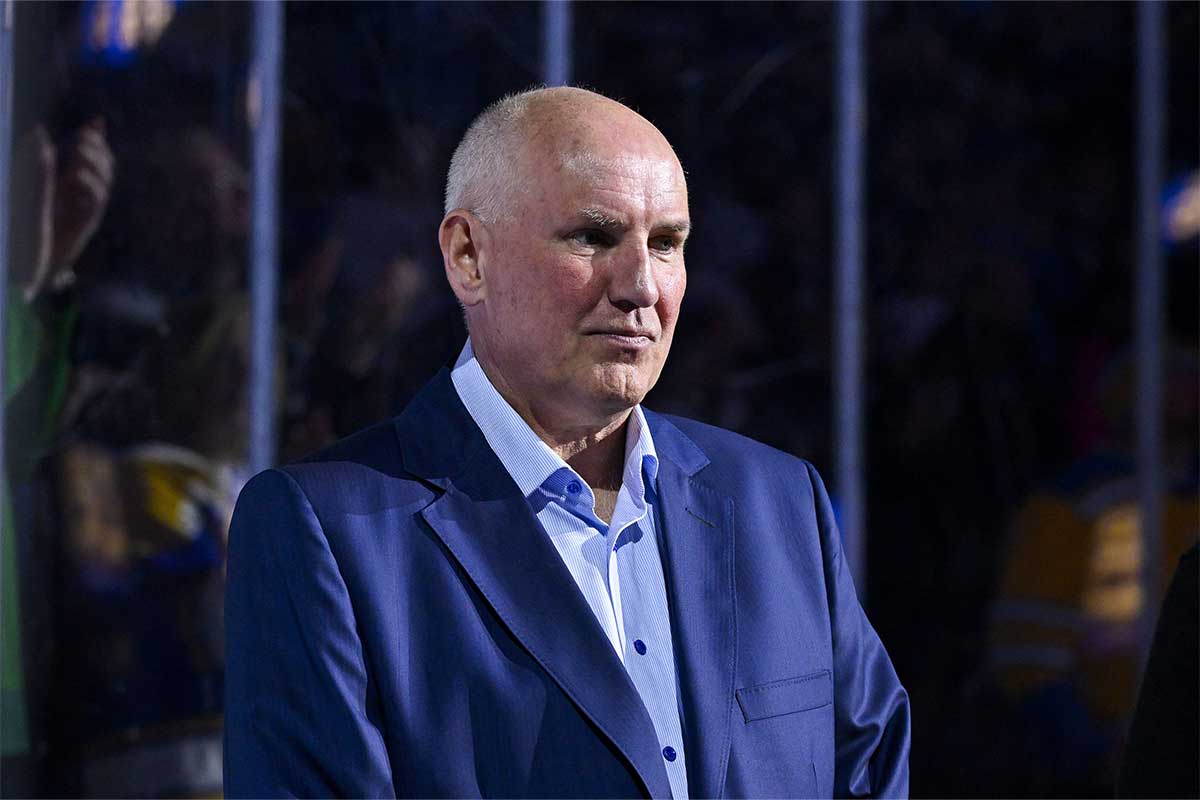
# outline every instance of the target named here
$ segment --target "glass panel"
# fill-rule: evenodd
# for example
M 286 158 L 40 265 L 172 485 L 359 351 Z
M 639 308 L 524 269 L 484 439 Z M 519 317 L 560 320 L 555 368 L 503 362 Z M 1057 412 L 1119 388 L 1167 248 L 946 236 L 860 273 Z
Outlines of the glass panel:
M 1133 16 L 1130 5 L 913 4 L 869 4 L 868 389 L 869 610 L 914 701 L 913 796 L 1109 795 L 1138 658 L 1127 625 L 1143 603 L 1136 580 L 1140 554 L 1129 453 Z M 227 519 L 246 472 L 248 66 L 251 5 L 164 0 L 92 0 L 70 4 L 18 3 L 13 202 L 6 353 L 9 484 L 4 499 L 3 795 L 211 795 L 219 792 L 223 565 Z M 462 345 L 465 334 L 435 243 L 446 164 L 467 123 L 488 102 L 540 80 L 539 7 L 534 3 L 287 4 L 278 366 L 280 462 L 295 459 L 397 411 Z M 687 168 L 695 232 L 688 246 L 689 288 L 671 359 L 647 405 L 731 428 L 809 459 L 831 475 L 832 8 L 829 4 L 577 3 L 574 8 L 575 80 L 629 103 L 664 130 Z M 1196 531 L 1196 234 L 1186 210 L 1169 256 L 1168 454 L 1175 491 L 1168 503 L 1168 556 Z M 1186 209 L 1197 159 L 1196 5 L 1170 5 L 1169 203 Z
M 536 4 L 368 4 L 289 4 L 284 142 L 282 320 L 287 357 L 280 459 L 290 460 L 399 411 L 439 368 L 453 361 L 466 338 L 459 311 L 445 281 L 437 237 L 445 173 L 453 149 L 469 122 L 487 103 L 539 80 L 539 13 Z
M 869 594 L 872 616 L 911 695 L 914 713 L 913 796 L 1097 796 L 1110 794 L 1137 685 L 1139 608 L 1159 600 L 1140 596 L 1141 553 L 1133 456 L 1131 343 L 1134 197 L 1133 128 L 1134 13 L 1131 5 L 1009 4 L 873 5 L 870 111 L 871 358 Z M 1172 6 L 1169 74 L 1192 91 L 1167 111 L 1177 126 L 1171 149 L 1195 169 L 1196 9 Z M 1175 534 L 1168 534 L 1172 563 L 1195 530 L 1195 379 L 1179 382 L 1185 409 L 1174 429 Z M 1188 304 L 1191 355 L 1179 362 L 1195 376 L 1194 291 Z M 1181 276 L 1196 274 L 1194 237 Z
M 97 0 L 74 4 L 18 4 L 13 215 L 17 238 L 10 262 L 7 350 L 10 500 L 6 505 L 21 559 L 26 736 L 5 739 L 5 754 L 17 758 L 17 774 L 31 792 L 81 796 L 180 795 L 218 792 L 221 786 L 222 618 L 223 562 L 227 521 L 244 478 L 248 309 L 244 291 L 248 221 L 244 101 L 248 6 L 145 0 Z

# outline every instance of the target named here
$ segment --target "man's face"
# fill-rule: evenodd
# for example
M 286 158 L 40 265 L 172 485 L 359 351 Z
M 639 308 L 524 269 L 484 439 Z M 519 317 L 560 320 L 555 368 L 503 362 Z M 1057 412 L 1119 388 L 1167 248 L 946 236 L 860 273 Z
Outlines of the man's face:
M 614 131 L 567 156 L 535 143 L 528 145 L 520 166 L 529 180 L 501 220 L 491 226 L 491 257 L 486 266 L 486 299 L 472 319 L 472 338 L 503 394 L 534 413 L 549 412 L 557 422 L 587 424 L 601 416 L 616 414 L 640 402 L 657 380 L 669 350 L 686 282 L 683 249 L 689 223 L 685 178 L 676 158 L 658 132 L 638 128 Z

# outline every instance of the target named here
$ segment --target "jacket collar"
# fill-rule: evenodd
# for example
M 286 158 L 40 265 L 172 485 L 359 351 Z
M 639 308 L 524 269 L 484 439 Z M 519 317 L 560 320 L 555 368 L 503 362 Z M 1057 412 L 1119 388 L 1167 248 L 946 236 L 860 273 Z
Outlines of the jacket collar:
M 652 722 L 630 678 L 521 492 L 488 444 L 454 390 L 448 370 L 443 369 L 396 420 L 405 470 L 443 491 L 421 514 L 512 633 L 623 757 L 650 797 L 670 797 L 670 789 Z M 659 455 L 658 489 L 662 551 L 681 695 L 690 795 L 714 798 L 722 793 L 728 755 L 736 657 L 733 570 L 733 502 L 720 491 L 702 484 L 698 474 L 710 462 L 704 452 L 666 417 L 645 412 Z

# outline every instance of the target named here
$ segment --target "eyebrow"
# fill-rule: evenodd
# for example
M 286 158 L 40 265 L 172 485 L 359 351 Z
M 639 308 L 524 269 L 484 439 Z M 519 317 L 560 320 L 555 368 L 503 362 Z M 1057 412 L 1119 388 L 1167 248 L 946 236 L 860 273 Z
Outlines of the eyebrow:
M 687 234 L 690 230 L 691 226 L 689 221 L 685 220 L 681 221 L 671 222 L 658 226 L 659 229 L 678 234 Z
M 623 230 L 629 227 L 626 221 L 599 209 L 591 207 L 580 210 L 579 215 L 601 229 L 617 231 Z M 677 234 L 687 234 L 691 228 L 689 220 L 679 220 L 655 226 L 656 230 L 665 231 Z
M 619 230 L 629 227 L 624 221 L 610 214 L 595 208 L 584 208 L 579 213 L 580 216 L 599 227 L 604 229 Z

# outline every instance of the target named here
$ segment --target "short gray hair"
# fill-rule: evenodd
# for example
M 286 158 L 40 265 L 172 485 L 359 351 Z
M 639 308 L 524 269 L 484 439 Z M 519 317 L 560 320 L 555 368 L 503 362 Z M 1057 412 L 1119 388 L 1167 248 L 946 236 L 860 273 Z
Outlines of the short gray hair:
M 514 163 L 519 154 L 521 123 L 534 96 L 544 90 L 538 87 L 504 97 L 488 106 L 470 125 L 454 152 L 449 167 L 445 189 L 444 214 L 456 208 L 468 209 L 486 223 L 497 221 L 505 206 L 505 201 L 518 182 L 519 176 Z

